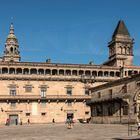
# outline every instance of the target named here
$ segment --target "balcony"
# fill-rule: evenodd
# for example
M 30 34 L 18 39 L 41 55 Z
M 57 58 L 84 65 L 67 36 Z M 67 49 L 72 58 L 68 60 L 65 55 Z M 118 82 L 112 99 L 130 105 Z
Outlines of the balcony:
M 83 80 L 81 77 L 81 75 L 76 76 L 72 75 L 47 75 L 31 74 L 23 74 L 25 75 L 21 74 L 0 74 L 0 78 L 3 79 L 22 79 L 26 80 L 30 79 L 35 80 L 45 80 L 43 79 L 50 81 L 60 80 L 61 81 L 66 80 L 71 81 L 71 80 L 75 81 L 79 80 L 77 81 L 84 80 L 93 80 L 93 82 L 98 81 L 108 81 L 106 82 L 110 81 L 120 79 L 120 77 L 115 77 L 117 76 L 112 77 L 110 76 L 96 76 L 96 78 L 93 76 L 85 76 Z
M 42 97 L 39 95 L 18 95 L 14 96 L 8 95 L 0 95 L 0 100 L 87 100 L 91 99 L 91 96 L 89 95 L 74 95 L 70 96 L 66 95 L 46 95 L 46 97 Z

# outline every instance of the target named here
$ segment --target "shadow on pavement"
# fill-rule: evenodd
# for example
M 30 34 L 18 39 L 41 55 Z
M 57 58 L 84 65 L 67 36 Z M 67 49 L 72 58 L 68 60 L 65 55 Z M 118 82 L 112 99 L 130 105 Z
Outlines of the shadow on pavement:
M 111 140 L 140 140 L 140 138 L 114 138 Z

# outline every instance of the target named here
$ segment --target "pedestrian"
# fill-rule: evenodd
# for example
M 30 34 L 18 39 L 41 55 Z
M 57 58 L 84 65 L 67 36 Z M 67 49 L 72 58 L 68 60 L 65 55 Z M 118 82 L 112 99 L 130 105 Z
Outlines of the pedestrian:
M 15 124 L 18 125 L 18 121 L 19 120 L 15 119 Z
M 9 126 L 10 122 L 9 118 L 7 118 L 6 122 L 6 126 Z
M 28 121 L 28 124 L 30 124 L 30 120 L 28 119 L 27 123 Z
M 55 119 L 53 118 L 52 122 L 55 123 Z
M 72 128 L 71 123 L 71 119 L 69 117 L 67 120 L 67 129 L 71 129 Z
M 20 121 L 20 125 L 22 125 L 22 118 Z

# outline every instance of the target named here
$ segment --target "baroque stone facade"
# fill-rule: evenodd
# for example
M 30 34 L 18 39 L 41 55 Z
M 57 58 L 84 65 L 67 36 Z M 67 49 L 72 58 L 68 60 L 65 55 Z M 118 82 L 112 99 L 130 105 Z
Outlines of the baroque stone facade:
M 7 119 L 9 118 L 11 124 L 18 122 L 26 123 L 30 121 L 32 123 L 49 123 L 55 120 L 55 122 L 65 122 L 67 118 L 73 118 L 74 120 L 91 118 L 90 107 L 85 103 L 92 98 L 89 89 L 89 88 L 93 87 L 129 76 L 140 72 L 140 67 L 133 66 L 133 39 L 131 39 L 130 35 L 123 21 L 119 21 L 117 26 L 113 34 L 112 39 L 108 46 L 109 48 L 109 58 L 106 62 L 101 65 L 96 65 L 91 63 L 87 64 L 65 64 L 53 63 L 49 60 L 41 63 L 37 62 L 23 62 L 20 60 L 20 56 L 18 40 L 14 33 L 14 27 L 11 23 L 10 32 L 6 40 L 4 54 L 1 58 L 0 65 L 0 117 L 0 124 L 4 124 Z

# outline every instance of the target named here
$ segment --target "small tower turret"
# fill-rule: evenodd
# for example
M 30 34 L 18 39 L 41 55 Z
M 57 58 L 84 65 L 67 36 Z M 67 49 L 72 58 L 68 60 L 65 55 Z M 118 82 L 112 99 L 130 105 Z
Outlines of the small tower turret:
M 120 20 L 118 23 L 116 28 L 112 36 L 112 40 L 108 43 L 109 51 L 109 60 L 105 63 L 104 64 L 104 65 L 117 66 L 123 66 L 128 65 L 126 66 L 130 65 L 129 66 L 133 65 L 133 46 L 134 42 L 132 41 L 135 41 L 131 38 L 127 28 L 123 20 Z
M 3 61 L 14 62 L 19 62 L 20 60 L 20 53 L 18 49 L 19 49 L 19 46 L 18 41 L 14 33 L 14 28 L 13 23 L 11 23 L 10 30 L 9 34 L 6 40 L 5 47 L 4 56 L 3 57 Z

